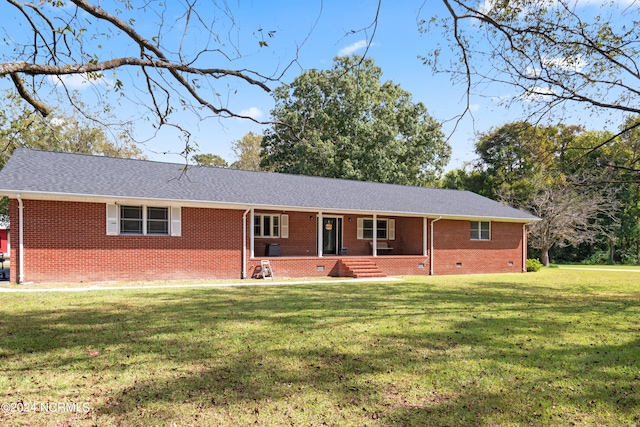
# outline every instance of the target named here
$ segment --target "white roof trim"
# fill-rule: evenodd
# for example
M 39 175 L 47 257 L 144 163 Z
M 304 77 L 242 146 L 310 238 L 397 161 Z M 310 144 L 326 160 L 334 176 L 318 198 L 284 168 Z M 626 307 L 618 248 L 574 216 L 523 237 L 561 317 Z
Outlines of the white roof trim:
M 343 209 L 337 210 L 332 208 L 267 205 L 210 201 L 175 199 L 142 198 L 105 195 L 90 195 L 48 192 L 10 191 L 0 189 L 0 196 L 6 196 L 10 198 L 16 198 L 19 193 L 23 200 L 38 200 L 95 203 L 133 204 L 150 205 L 159 205 L 224 209 L 245 210 L 249 207 L 262 210 L 283 211 L 291 211 L 315 213 L 319 212 L 328 213 L 336 213 L 356 215 L 370 215 L 374 214 L 386 216 L 439 218 L 453 220 L 489 220 L 493 221 L 529 224 L 540 220 L 506 217 L 473 216 L 437 214 L 432 212 L 426 212 L 418 214 L 413 212 L 393 211 L 382 211 Z

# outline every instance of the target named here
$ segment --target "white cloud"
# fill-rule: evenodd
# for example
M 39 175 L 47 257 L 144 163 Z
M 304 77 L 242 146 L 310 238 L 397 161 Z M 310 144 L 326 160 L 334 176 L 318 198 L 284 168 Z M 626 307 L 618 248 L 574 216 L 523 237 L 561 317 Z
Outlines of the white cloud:
M 595 0 L 576 0 L 576 5 L 586 5 L 609 6 L 613 6 L 617 5 L 622 6 L 627 6 L 635 4 L 637 0 L 615 0 L 611 1 Z
M 592 6 L 596 6 L 604 8 L 609 8 L 618 6 L 625 7 L 636 4 L 637 0 L 574 0 L 576 6 L 581 7 Z M 490 14 L 493 12 L 499 12 L 501 7 L 502 7 L 498 0 L 485 0 L 479 7 L 479 11 L 486 14 Z M 536 9 L 535 3 L 529 6 L 525 6 L 523 2 L 523 9 L 519 14 L 520 17 L 524 17 L 528 13 Z M 556 6 L 560 3 L 555 0 L 547 0 L 541 4 L 544 6 Z
M 250 108 L 240 111 L 239 115 L 250 117 L 254 119 L 258 119 L 263 116 L 263 111 L 256 107 L 250 107 Z
M 544 64 L 550 66 L 558 68 L 565 70 L 576 72 L 582 72 L 585 66 L 587 65 L 585 60 L 580 56 L 575 56 L 571 57 L 563 58 L 560 57 L 548 59 L 546 57 L 544 60 Z
M 66 124 L 65 120 L 61 118 L 57 117 L 55 117 L 50 120 L 51 124 L 55 125 L 56 126 L 61 126 L 65 124 Z
M 496 1 L 494 0 L 485 0 L 479 7 L 479 11 L 485 14 L 487 14 L 491 13 L 493 9 L 496 5 Z
M 544 101 L 547 96 L 553 95 L 557 94 L 550 88 L 546 88 L 538 86 L 531 86 L 527 91 L 527 93 L 522 95 L 522 99 L 527 102 L 535 102 Z
M 491 99 L 494 102 L 499 103 L 507 101 L 510 99 L 512 95 L 510 94 L 506 94 L 508 95 L 496 96 L 492 96 Z
M 371 46 L 367 40 L 361 40 L 359 41 L 354 43 L 350 45 L 345 47 L 339 51 L 339 56 L 345 56 L 350 55 L 355 52 L 359 50 L 363 49 L 369 46 Z
M 538 68 L 528 66 L 525 71 L 525 74 L 529 77 L 539 77 L 541 74 L 541 70 Z
M 50 76 L 49 79 L 55 86 L 62 84 L 71 89 L 84 89 L 96 84 L 101 85 L 110 85 L 114 83 L 112 81 L 103 77 L 97 78 L 90 78 L 85 75 L 81 74 L 73 74 L 71 75 Z

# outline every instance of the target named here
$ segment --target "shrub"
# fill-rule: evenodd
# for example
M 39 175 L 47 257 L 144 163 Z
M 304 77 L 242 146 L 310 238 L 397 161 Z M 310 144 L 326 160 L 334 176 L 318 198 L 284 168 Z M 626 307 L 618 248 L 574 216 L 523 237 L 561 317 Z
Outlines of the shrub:
M 542 263 L 537 259 L 527 259 L 526 263 L 528 272 L 535 272 L 539 271 L 542 267 Z
M 640 264 L 640 256 L 635 249 L 630 248 L 625 250 L 621 251 L 620 256 L 622 264 L 627 265 L 636 265 Z
M 603 265 L 612 264 L 610 260 L 609 252 L 600 250 L 594 253 L 589 257 L 583 260 L 581 263 L 587 265 Z

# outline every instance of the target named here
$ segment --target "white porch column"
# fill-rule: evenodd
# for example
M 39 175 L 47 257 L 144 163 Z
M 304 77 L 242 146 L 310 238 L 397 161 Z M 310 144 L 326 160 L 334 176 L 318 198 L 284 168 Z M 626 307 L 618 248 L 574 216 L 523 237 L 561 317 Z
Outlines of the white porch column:
M 442 219 L 442 217 L 438 217 L 431 220 L 430 241 L 430 275 L 434 275 L 434 223 Z
M 377 258 L 377 214 L 373 214 L 373 243 L 372 247 L 373 251 L 373 256 Z
M 526 264 L 527 259 L 528 241 L 527 242 L 528 237 L 527 232 L 527 224 L 523 224 L 522 239 L 522 272 L 527 272 L 527 262 Z
M 427 257 L 428 253 L 428 219 L 427 217 L 423 217 L 423 256 Z
M 323 216 L 321 211 L 317 213 L 317 229 L 318 237 L 317 242 L 318 240 L 317 253 L 318 257 L 322 257 L 323 255 Z
M 251 210 L 250 208 L 247 208 L 243 214 L 243 219 L 242 223 L 243 227 L 242 238 L 242 269 L 241 278 L 246 280 L 247 274 L 247 253 L 246 255 L 247 247 L 247 214 L 249 214 Z
M 254 212 L 254 208 L 250 208 L 250 222 L 249 226 L 250 234 L 250 257 L 252 260 L 255 256 L 255 231 L 254 226 L 255 222 Z

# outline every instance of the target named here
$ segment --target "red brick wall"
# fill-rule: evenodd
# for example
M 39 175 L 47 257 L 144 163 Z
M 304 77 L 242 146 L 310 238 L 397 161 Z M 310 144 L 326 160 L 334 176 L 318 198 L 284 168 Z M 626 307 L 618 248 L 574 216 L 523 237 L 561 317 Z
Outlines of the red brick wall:
M 434 275 L 481 273 L 522 272 L 522 224 L 498 222 L 491 222 L 491 241 L 478 241 L 470 239 L 470 221 L 441 220 L 434 223 Z M 509 265 L 510 261 L 514 265 Z
M 220 278 L 240 278 L 242 267 L 242 211 L 214 209 L 182 208 L 182 236 L 106 236 L 106 208 L 104 203 L 84 203 L 24 200 L 24 239 L 25 255 L 24 262 L 25 282 L 60 281 L 91 281 Z M 11 280 L 16 282 L 18 266 L 18 242 L 16 237 L 12 252 Z M 18 217 L 17 200 L 11 200 L 11 217 L 17 229 Z
M 278 257 L 258 257 L 248 261 L 247 277 L 257 277 L 260 271 L 261 259 L 268 259 L 273 270 L 275 278 L 318 277 L 339 276 L 339 268 L 340 258 L 336 256 L 320 258 L 316 257 L 276 258 Z
M 0 253 L 7 253 L 8 247 L 8 230 L 4 229 L 0 230 Z
M 182 208 L 182 236 L 106 236 L 106 208 L 104 203 L 57 202 L 24 200 L 25 281 L 87 281 L 240 278 L 242 271 L 242 210 Z M 440 220 L 434 224 L 434 274 L 522 272 L 522 224 L 492 222 L 491 241 L 471 241 L 469 235 L 469 221 Z M 281 258 L 270 258 L 277 277 L 335 276 L 339 274 L 339 256 L 316 258 L 316 214 L 287 211 L 289 218 L 289 239 L 255 239 L 255 259 L 250 259 L 247 252 L 247 276 L 252 277 L 263 258 L 265 243 L 280 243 Z M 373 258 L 379 267 L 389 275 L 429 274 L 429 257 L 422 256 L 423 218 L 396 217 L 396 239 L 388 243 L 395 249 L 390 255 Z M 348 256 L 370 256 L 369 241 L 356 239 L 357 216 L 343 215 L 343 245 L 348 249 Z M 18 202 L 11 199 L 10 210 L 15 237 L 11 246 L 11 281 L 16 282 L 18 271 Z
M 303 212 L 290 212 L 283 212 L 289 215 L 289 238 L 255 238 L 255 244 L 254 248 L 256 257 L 264 257 L 266 244 L 271 243 L 276 243 L 280 245 L 281 256 L 315 256 L 317 251 L 316 246 L 316 215 Z M 284 213 L 281 211 L 256 211 L 256 214 L 266 213 L 267 214 L 279 214 Z
M 253 260 L 249 260 L 248 267 L 248 277 L 256 277 L 260 270 L 260 261 L 263 259 L 268 259 L 273 270 L 276 278 L 317 277 L 325 277 L 329 276 L 336 277 L 344 274 L 340 264 L 341 257 L 333 255 L 334 256 L 314 257 L 281 258 L 273 257 L 260 257 Z M 429 274 L 429 262 L 426 257 L 416 256 L 383 256 L 375 257 L 367 256 L 363 258 L 371 259 L 384 272 L 389 276 L 412 275 L 425 275 Z
M 399 249 L 399 254 L 408 255 L 423 255 L 423 242 L 424 238 L 423 223 L 423 218 L 414 218 L 400 217 L 396 219 L 396 238 L 395 242 L 390 242 L 390 246 Z M 393 254 L 397 252 L 392 252 Z
M 276 243 L 280 246 L 281 256 L 300 256 L 307 257 L 317 255 L 317 215 L 312 213 L 296 212 L 286 212 L 289 216 L 289 238 L 255 238 L 255 257 L 264 257 L 266 244 Z M 423 236 L 423 218 L 391 217 L 383 217 L 387 219 L 394 218 L 396 223 L 396 240 L 388 240 L 388 246 L 395 248 L 390 254 L 397 255 L 422 255 Z M 347 256 L 368 256 L 372 254 L 370 240 L 357 239 L 357 220 L 360 216 L 352 215 L 333 215 L 327 212 L 325 216 L 341 216 L 343 220 L 343 238 L 342 247 L 347 248 Z M 283 213 L 280 211 L 256 211 L 256 213 L 275 214 Z

